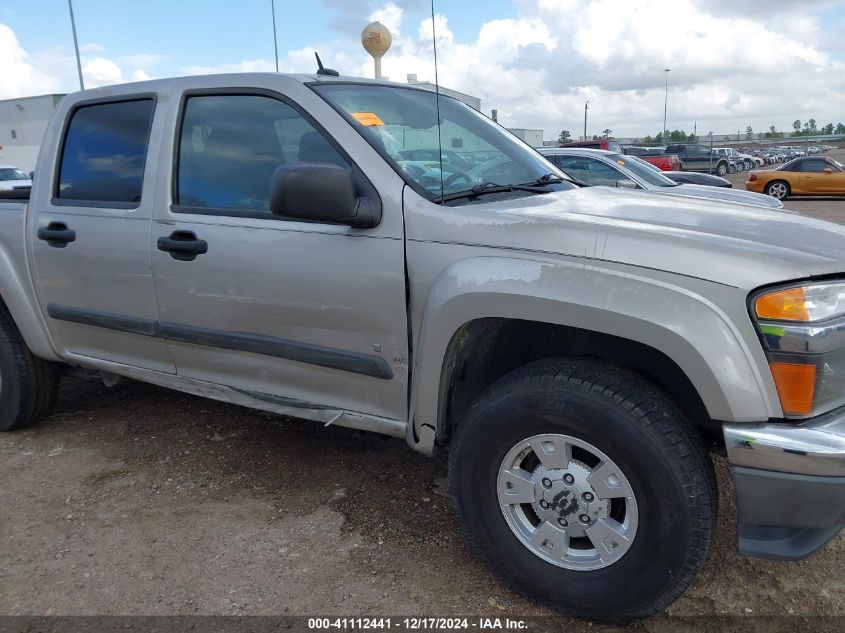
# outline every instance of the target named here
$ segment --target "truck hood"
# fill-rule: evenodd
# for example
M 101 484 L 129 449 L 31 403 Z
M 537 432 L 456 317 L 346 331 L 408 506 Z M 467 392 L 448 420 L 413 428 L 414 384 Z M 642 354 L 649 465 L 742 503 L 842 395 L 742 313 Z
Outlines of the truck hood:
M 587 187 L 578 189 L 489 202 L 476 207 L 484 219 L 474 227 L 472 243 L 562 254 L 582 258 L 599 259 L 672 272 L 750 290 L 771 283 L 845 272 L 845 226 L 806 217 L 793 212 L 705 199 L 654 194 L 644 191 L 632 192 L 606 187 Z M 454 211 L 466 211 L 468 207 L 456 207 Z
M 783 206 L 782 202 L 770 196 L 743 190 L 692 184 L 681 184 L 676 187 L 669 187 L 665 188 L 667 195 L 678 195 L 711 199 L 744 204 L 750 204 L 780 210 Z

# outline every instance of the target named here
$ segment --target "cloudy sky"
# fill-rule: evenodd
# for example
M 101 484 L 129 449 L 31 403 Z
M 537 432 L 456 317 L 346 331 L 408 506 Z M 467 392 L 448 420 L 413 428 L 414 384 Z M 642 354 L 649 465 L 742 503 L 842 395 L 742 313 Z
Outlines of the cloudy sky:
M 584 102 L 590 99 L 589 135 L 608 128 L 620 137 L 653 134 L 662 128 L 665 68 L 671 68 L 668 128 L 730 134 L 751 124 L 755 131 L 791 129 L 793 120 L 815 118 L 820 126 L 845 120 L 845 0 L 435 0 L 440 83 L 481 97 L 483 110 L 498 109 L 500 122 L 509 127 L 543 128 L 550 137 L 567 128 L 575 135 L 582 131 Z M 270 0 L 74 0 L 86 87 L 185 74 L 274 69 Z M 384 60 L 384 74 L 399 82 L 412 72 L 424 79 L 434 79 L 430 0 L 276 0 L 280 70 L 294 72 L 314 72 L 313 50 L 318 50 L 325 64 L 350 75 L 372 75 L 372 62 L 360 46 L 360 29 L 373 18 L 391 28 L 395 43 Z M 75 90 L 78 86 L 66 0 L 0 0 L 0 99 Z

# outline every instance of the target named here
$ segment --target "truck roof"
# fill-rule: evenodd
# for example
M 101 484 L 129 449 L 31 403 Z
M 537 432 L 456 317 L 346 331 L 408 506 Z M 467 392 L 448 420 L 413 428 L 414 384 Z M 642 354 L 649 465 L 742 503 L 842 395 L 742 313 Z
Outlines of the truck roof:
M 427 92 L 432 90 L 409 84 L 351 76 L 335 76 L 310 74 L 263 72 L 246 72 L 244 73 L 223 73 L 199 75 L 190 75 L 116 84 L 74 92 L 68 95 L 78 99 L 80 95 L 114 94 L 137 93 L 156 91 L 163 88 L 171 88 L 185 85 L 204 84 L 217 82 L 230 84 L 234 81 L 238 81 L 244 86 L 248 86 L 259 79 L 273 78 L 288 81 L 293 81 L 304 84 L 317 82 L 326 83 L 356 83 L 399 87 Z

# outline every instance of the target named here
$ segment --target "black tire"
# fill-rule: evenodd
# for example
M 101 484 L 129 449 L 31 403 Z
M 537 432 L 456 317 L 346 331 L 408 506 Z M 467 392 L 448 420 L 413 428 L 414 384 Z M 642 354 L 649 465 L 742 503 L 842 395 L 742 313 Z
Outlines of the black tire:
M 59 382 L 58 372 L 55 364 L 33 356 L 26 346 L 12 318 L 4 306 L 0 306 L 0 431 L 14 431 L 36 423 L 43 417 L 56 400 L 58 392 Z
M 734 174 L 737 170 L 736 166 L 732 164 L 731 163 L 728 167 L 728 173 Z M 723 175 L 725 174 L 720 174 Z
M 455 431 L 449 459 L 450 493 L 455 511 L 474 550 L 507 585 L 560 611 L 580 617 L 618 621 L 648 616 L 665 609 L 688 588 L 705 560 L 715 520 L 717 494 L 713 466 L 695 432 L 678 408 L 655 386 L 635 374 L 598 361 L 586 359 L 557 359 L 534 363 L 510 373 L 485 391 Z M 566 569 L 542 559 L 523 544 L 507 524 L 497 498 L 497 476 L 504 457 L 518 442 L 542 433 L 562 433 L 593 445 L 614 461 L 627 478 L 636 497 L 639 516 L 636 534 L 627 552 L 609 566 L 591 571 Z
M 718 176 L 723 176 L 728 173 L 729 167 L 728 163 L 724 161 L 720 161 L 717 165 L 716 170 Z
M 745 160 L 744 162 L 744 166 L 746 171 L 751 170 L 754 166 L 754 162 L 750 160 Z

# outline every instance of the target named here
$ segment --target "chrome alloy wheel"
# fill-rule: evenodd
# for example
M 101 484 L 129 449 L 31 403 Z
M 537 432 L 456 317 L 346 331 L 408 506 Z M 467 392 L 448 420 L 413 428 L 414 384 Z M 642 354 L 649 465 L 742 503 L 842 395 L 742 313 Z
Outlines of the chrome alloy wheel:
M 600 569 L 616 563 L 629 549 L 635 538 L 638 520 L 637 502 L 630 484 L 618 466 L 602 452 L 587 442 L 563 434 L 541 434 L 522 440 L 508 452 L 500 465 L 497 482 L 497 496 L 505 520 L 515 535 L 532 553 L 553 564 L 566 569 L 587 571 Z
M 767 194 L 779 200 L 782 200 L 787 197 L 787 188 L 785 184 L 780 182 L 776 182 L 769 185 Z

